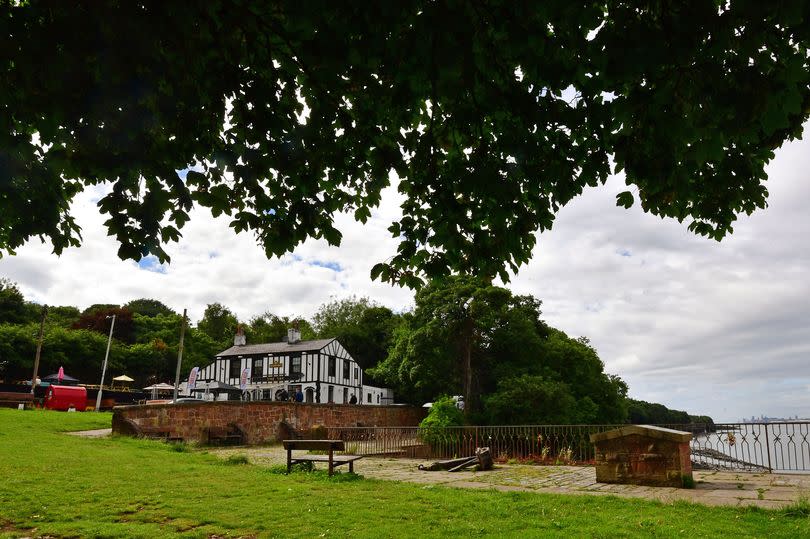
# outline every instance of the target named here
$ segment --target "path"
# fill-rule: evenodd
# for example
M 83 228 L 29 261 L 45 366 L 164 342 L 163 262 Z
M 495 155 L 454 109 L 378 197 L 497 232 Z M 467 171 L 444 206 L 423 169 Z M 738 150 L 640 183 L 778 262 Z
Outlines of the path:
M 463 488 L 491 488 L 504 491 L 524 491 L 569 494 L 611 495 L 659 500 L 665 502 L 682 500 L 709 505 L 737 506 L 752 505 L 770 509 L 782 507 L 810 494 L 810 475 L 754 473 L 715 471 L 694 471 L 695 489 L 685 489 L 596 483 L 594 467 L 515 465 L 497 465 L 495 470 L 483 472 L 465 471 L 453 473 L 420 471 L 416 467 L 424 461 L 408 459 L 374 458 L 367 457 L 355 462 L 355 473 L 372 478 Z M 286 452 L 280 447 L 245 447 L 222 449 L 209 449 L 212 453 L 224 458 L 232 454 L 245 454 L 252 463 L 263 465 L 286 464 Z
M 81 431 L 77 431 L 67 432 L 66 434 L 77 436 L 92 438 L 99 438 L 109 436 L 113 433 L 111 428 L 106 428 L 104 429 L 100 429 Z

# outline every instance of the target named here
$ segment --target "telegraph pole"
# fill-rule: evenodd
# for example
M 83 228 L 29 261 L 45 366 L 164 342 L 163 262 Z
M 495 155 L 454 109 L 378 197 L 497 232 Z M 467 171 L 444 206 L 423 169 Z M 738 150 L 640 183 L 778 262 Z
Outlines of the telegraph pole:
M 103 384 L 106 371 L 113 332 L 115 321 L 116 314 L 111 315 L 105 318 L 112 318 L 111 326 L 104 360 L 103 365 L 101 380 L 97 394 L 96 405 L 95 410 L 100 412 L 100 408 L 102 396 Z
M 181 369 L 184 341 L 184 334 L 186 326 L 186 317 L 187 309 L 184 309 L 180 336 L 176 373 L 173 396 L 173 402 L 177 402 L 179 383 Z
M 43 305 L 42 312 L 41 321 L 35 357 L 31 388 L 31 394 L 34 395 L 38 375 L 38 371 L 40 360 L 44 329 L 44 323 L 47 315 L 48 305 Z

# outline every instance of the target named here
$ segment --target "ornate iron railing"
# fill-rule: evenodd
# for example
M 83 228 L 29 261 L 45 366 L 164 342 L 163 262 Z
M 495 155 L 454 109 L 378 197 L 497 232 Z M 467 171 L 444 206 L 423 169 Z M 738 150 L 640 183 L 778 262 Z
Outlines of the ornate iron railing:
M 594 448 L 590 441 L 591 434 L 623 426 L 606 424 L 602 425 L 553 425 L 477 426 L 434 428 L 402 427 L 332 427 L 327 429 L 328 438 L 345 440 L 346 452 L 355 454 L 432 459 L 441 459 L 474 454 L 476 447 L 489 447 L 495 459 L 501 461 L 528 461 L 551 464 L 588 464 L 594 460 Z M 810 472 L 810 422 L 778 422 L 780 423 L 668 424 L 659 426 L 692 432 L 691 448 L 693 467 L 699 468 L 759 471 L 773 471 Z

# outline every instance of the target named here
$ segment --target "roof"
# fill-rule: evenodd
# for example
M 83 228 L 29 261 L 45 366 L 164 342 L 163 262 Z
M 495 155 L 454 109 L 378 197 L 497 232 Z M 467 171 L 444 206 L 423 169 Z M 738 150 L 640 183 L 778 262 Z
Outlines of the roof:
M 280 342 L 237 346 L 233 346 L 217 354 L 216 357 L 230 356 L 279 353 L 294 352 L 315 351 L 320 350 L 334 340 L 335 338 L 300 341 L 294 344 L 290 344 L 286 342 Z

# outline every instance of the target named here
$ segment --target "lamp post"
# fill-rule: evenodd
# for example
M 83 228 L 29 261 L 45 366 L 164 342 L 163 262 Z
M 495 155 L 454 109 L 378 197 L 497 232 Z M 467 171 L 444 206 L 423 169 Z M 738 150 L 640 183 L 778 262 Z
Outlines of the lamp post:
M 116 314 L 105 317 L 112 319 L 110 331 L 102 370 L 101 380 L 97 394 L 96 404 L 95 409 L 98 412 L 100 408 L 102 396 L 103 384 L 107 366 L 109 354 L 115 321 Z

